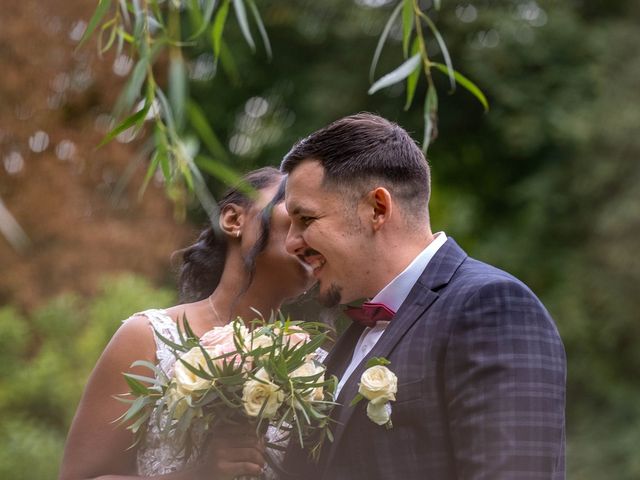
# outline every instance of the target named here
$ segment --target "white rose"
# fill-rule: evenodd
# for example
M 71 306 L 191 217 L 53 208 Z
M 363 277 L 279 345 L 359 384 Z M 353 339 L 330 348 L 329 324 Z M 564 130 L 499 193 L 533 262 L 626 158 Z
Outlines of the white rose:
M 255 375 L 256 379 L 249 380 L 244 384 L 242 399 L 245 411 L 250 417 L 257 417 L 264 405 L 263 418 L 272 418 L 284 400 L 284 394 L 276 384 L 272 383 L 268 373 L 262 368 Z
M 379 405 L 389 401 L 395 401 L 395 394 L 397 391 L 397 379 L 396 375 L 383 365 L 378 365 L 369 368 L 362 374 L 359 386 L 359 393 L 373 404 Z
M 188 369 L 179 359 L 175 364 L 174 369 L 174 377 L 178 390 L 184 395 L 188 395 L 196 391 L 209 388 L 212 382 L 197 375 Z M 211 374 L 203 354 L 199 347 L 194 347 L 179 358 L 195 368 L 201 368 L 206 372 Z M 215 357 L 216 353 L 215 348 L 204 348 L 211 357 Z
M 290 347 L 288 348 L 293 348 L 299 345 L 303 345 L 311 341 L 309 334 L 301 329 L 291 328 L 285 331 L 285 343 Z
M 379 404 L 374 404 L 373 402 L 369 402 L 366 411 L 368 418 L 378 425 L 385 425 L 390 422 L 391 410 L 391 406 L 388 402 Z
M 170 387 L 168 392 L 167 403 L 168 408 L 173 411 L 173 419 L 180 419 L 189 407 L 188 399 L 180 392 L 178 388 Z
M 270 335 L 263 333 L 257 333 L 253 335 L 253 336 L 249 346 L 251 348 L 254 350 L 260 348 L 266 348 L 264 349 L 270 348 L 273 344 L 273 340 Z
M 320 365 L 313 361 L 307 361 L 290 374 L 290 378 L 311 377 L 322 373 L 316 381 L 308 380 L 308 383 L 317 383 L 324 382 L 324 373 L 325 369 L 324 366 Z M 324 394 L 323 387 L 319 386 L 318 387 L 308 388 L 303 387 L 301 393 L 303 398 L 309 401 L 320 401 L 324 399 Z M 296 408 L 300 408 L 296 401 L 294 401 L 294 405 Z

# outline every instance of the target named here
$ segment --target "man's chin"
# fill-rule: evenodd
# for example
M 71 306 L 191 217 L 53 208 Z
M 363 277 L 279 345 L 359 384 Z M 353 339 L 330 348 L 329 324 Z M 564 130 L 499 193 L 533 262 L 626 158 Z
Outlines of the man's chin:
M 326 307 L 331 308 L 336 306 L 341 303 L 342 294 L 341 296 L 342 288 L 336 284 L 332 284 L 325 290 L 323 289 L 321 284 L 317 293 L 316 298 L 320 303 Z

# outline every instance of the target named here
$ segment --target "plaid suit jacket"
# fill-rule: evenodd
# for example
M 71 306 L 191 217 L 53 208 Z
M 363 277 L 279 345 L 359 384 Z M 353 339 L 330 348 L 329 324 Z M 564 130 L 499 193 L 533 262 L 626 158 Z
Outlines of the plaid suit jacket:
M 477 480 L 535 479 L 564 480 L 565 403 L 566 361 L 563 345 L 553 321 L 541 303 L 525 285 L 511 275 L 469 257 L 450 237 L 432 259 L 376 345 L 347 381 L 337 400 L 342 405 L 334 410 L 334 442 L 325 444 L 319 464 L 308 463 L 307 456 L 291 443 L 284 465 L 292 478 L 329 480 L 388 479 Z M 349 404 L 356 393 L 367 359 L 374 356 L 387 357 L 391 363 L 388 367 L 398 376 L 398 392 L 392 406 L 393 428 L 389 430 L 375 424 L 366 417 L 366 400 L 351 408 Z M 327 359 L 328 371 L 340 376 L 348 364 L 362 328 L 354 324 L 340 338 Z

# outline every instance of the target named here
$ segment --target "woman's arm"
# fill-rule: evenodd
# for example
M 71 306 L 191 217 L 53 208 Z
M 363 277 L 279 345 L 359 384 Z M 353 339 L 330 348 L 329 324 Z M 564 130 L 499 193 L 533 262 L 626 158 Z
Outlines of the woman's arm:
M 103 352 L 90 377 L 73 420 L 67 440 L 59 480 L 116 480 L 150 478 L 137 476 L 136 458 L 137 452 L 136 448 L 129 449 L 134 439 L 132 433 L 124 427 L 112 423 L 127 410 L 128 405 L 113 399 L 114 395 L 130 391 L 122 372 L 130 372 L 148 376 L 146 369 L 140 367 L 130 368 L 135 360 L 145 360 L 155 363 L 155 342 L 147 317 L 139 316 L 127 320 L 117 331 Z M 180 472 L 159 476 L 164 480 L 187 480 L 212 479 L 221 480 L 240 475 L 258 475 L 264 462 L 258 440 L 247 436 L 240 432 L 231 431 L 214 437 L 201 463 Z

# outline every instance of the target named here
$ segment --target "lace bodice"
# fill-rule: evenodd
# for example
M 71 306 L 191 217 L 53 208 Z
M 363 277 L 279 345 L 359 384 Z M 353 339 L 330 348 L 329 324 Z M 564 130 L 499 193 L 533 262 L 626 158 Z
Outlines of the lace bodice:
M 159 416 L 152 414 L 149 420 L 146 433 L 140 444 L 137 454 L 137 460 L 138 474 L 142 476 L 150 476 L 170 473 L 181 470 L 197 459 L 197 450 L 188 458 L 181 454 L 179 446 L 171 442 L 173 437 L 162 436 L 162 429 L 170 419 L 166 414 Z M 135 314 L 145 316 L 149 319 L 150 327 L 166 338 L 177 343 L 180 342 L 176 322 L 163 310 L 153 309 Z M 173 375 L 173 370 L 176 358 L 168 346 L 154 334 L 156 345 L 156 354 L 157 364 L 169 378 Z M 200 432 L 193 437 L 199 441 L 198 448 L 202 445 L 205 439 L 204 432 Z
M 199 451 L 206 439 L 206 431 L 202 429 L 193 432 L 195 447 L 193 454 L 187 458 L 179 453 L 179 445 L 171 443 L 173 437 L 162 436 L 162 428 L 170 420 L 166 414 L 160 415 L 151 414 L 146 433 L 140 444 L 137 454 L 137 462 L 138 474 L 142 476 L 150 476 L 166 474 L 182 470 L 198 459 Z M 147 317 L 151 328 L 166 338 L 177 343 L 180 341 L 176 323 L 164 310 L 153 309 L 135 314 Z M 157 364 L 169 378 L 173 376 L 173 370 L 176 359 L 170 348 L 154 334 L 156 345 L 156 354 Z M 275 428 L 270 426 L 267 432 L 267 441 L 286 446 L 283 442 L 278 440 L 281 436 Z M 278 475 L 268 466 L 262 478 L 266 480 L 276 480 Z M 283 458 L 283 452 L 276 450 L 270 450 L 270 456 L 281 464 Z M 196 429 L 198 424 L 193 424 Z

